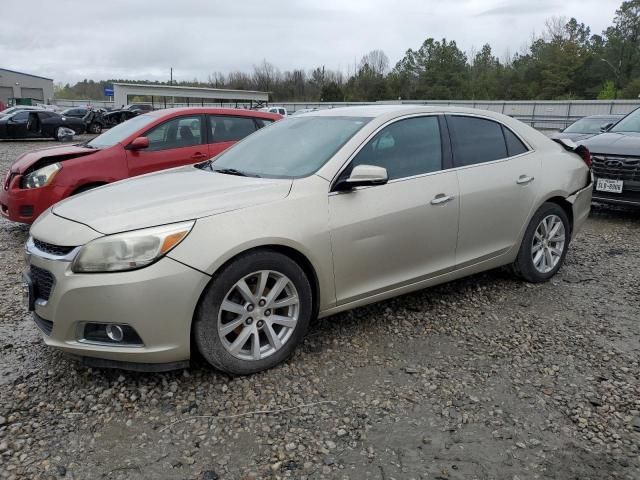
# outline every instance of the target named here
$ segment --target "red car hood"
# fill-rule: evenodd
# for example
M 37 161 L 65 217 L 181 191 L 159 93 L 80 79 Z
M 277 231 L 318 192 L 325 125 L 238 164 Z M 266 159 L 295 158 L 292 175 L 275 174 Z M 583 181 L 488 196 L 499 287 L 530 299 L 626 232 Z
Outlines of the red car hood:
M 74 145 L 66 145 L 64 146 L 57 146 L 38 150 L 26 153 L 17 158 L 15 162 L 11 165 L 11 172 L 18 173 L 23 173 L 36 163 L 41 163 L 44 165 L 62 161 L 99 152 L 100 150 Z

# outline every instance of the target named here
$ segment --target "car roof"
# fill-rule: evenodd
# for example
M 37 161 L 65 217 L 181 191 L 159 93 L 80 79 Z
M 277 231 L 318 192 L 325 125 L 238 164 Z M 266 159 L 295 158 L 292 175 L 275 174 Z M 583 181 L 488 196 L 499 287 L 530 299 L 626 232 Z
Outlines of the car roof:
M 488 110 L 463 107 L 432 105 L 414 105 L 406 104 L 402 105 L 394 104 L 392 105 L 386 104 L 384 105 L 372 105 L 343 107 L 323 109 L 302 114 L 305 116 L 342 116 L 369 117 L 373 118 L 378 117 L 399 115 L 417 113 L 462 113 L 480 115 L 496 118 L 503 118 L 505 115 Z
M 282 116 L 274 113 L 245 109 L 227 108 L 205 107 L 177 107 L 171 108 L 162 109 L 144 114 L 158 117 L 183 115 L 188 114 L 212 114 L 255 117 L 274 119 L 282 118 Z
M 582 118 L 621 118 L 625 116 L 624 114 L 599 114 L 597 115 L 592 115 L 584 117 Z

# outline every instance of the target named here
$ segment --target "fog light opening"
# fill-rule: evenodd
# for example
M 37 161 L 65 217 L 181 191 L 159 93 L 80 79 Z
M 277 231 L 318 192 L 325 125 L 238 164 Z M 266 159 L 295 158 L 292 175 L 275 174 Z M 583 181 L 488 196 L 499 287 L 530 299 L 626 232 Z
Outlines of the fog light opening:
M 108 344 L 122 346 L 143 346 L 142 340 L 138 334 L 130 325 L 123 324 L 94 323 L 90 322 L 85 324 L 82 332 L 80 341 L 99 344 Z
M 121 342 L 124 337 L 124 333 L 122 328 L 118 325 L 111 324 L 107 324 L 106 329 L 106 333 L 109 338 L 110 339 L 115 342 Z

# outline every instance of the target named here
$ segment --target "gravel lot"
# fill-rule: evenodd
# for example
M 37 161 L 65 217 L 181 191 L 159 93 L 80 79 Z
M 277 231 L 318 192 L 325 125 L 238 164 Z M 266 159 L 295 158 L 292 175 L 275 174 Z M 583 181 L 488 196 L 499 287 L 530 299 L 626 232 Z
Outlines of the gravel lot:
M 19 278 L 23 266 L 22 247 L 29 229 L 0 220 L 0 280 L 3 294 L 0 303 L 0 478 L 134 479 L 141 478 L 191 479 L 320 478 L 355 479 L 515 479 L 544 478 L 573 479 L 640 479 L 640 212 L 598 206 L 569 251 L 565 268 L 549 284 L 531 285 L 513 279 L 505 270 L 494 271 L 322 320 L 313 325 L 306 341 L 289 362 L 271 371 L 245 378 L 230 378 L 202 365 L 169 374 L 145 374 L 82 368 L 43 344 L 20 299 Z M 0 172 L 20 153 L 52 142 L 0 142 Z

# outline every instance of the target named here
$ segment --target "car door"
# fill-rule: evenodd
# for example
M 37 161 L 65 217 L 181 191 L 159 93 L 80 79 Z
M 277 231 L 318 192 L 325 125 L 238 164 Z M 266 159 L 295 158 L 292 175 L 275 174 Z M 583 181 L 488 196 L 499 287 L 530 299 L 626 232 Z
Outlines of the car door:
M 24 138 L 28 136 L 28 131 L 29 111 L 20 111 L 11 117 L 7 120 L 7 128 L 8 138 Z
M 38 112 L 38 117 L 40 122 L 39 129 L 40 127 L 39 135 L 47 137 L 48 136 L 52 136 L 54 131 L 56 127 L 61 125 L 61 116 L 55 113 L 51 112 Z
M 144 149 L 136 150 L 127 149 L 127 162 L 130 176 L 139 175 L 155 171 L 199 162 L 209 158 L 207 146 L 204 140 L 204 119 L 202 115 L 184 115 L 186 116 L 175 117 L 155 126 L 143 134 L 149 141 L 149 147 Z
M 389 181 L 384 185 L 357 188 L 346 192 L 329 192 L 329 213 L 337 300 L 339 304 L 348 303 L 373 294 L 422 280 L 453 268 L 455 264 L 455 253 L 458 225 L 458 184 L 455 170 L 451 170 L 449 142 L 443 140 L 443 117 L 433 116 L 416 116 L 395 121 L 382 129 L 362 147 L 338 178 L 347 177 L 355 165 L 373 165 L 386 168 Z
M 535 178 L 539 175 L 540 161 L 529 147 L 509 128 L 494 120 L 477 116 L 459 115 L 446 115 L 447 122 L 451 136 L 454 164 L 457 168 L 460 191 L 460 225 L 456 255 L 459 268 L 503 254 L 514 246 L 529 217 L 537 196 Z
M 218 115 L 207 115 L 208 119 L 208 135 L 209 141 L 208 148 L 209 156 L 214 157 L 238 141 L 256 131 L 257 127 L 253 118 L 249 117 Z

